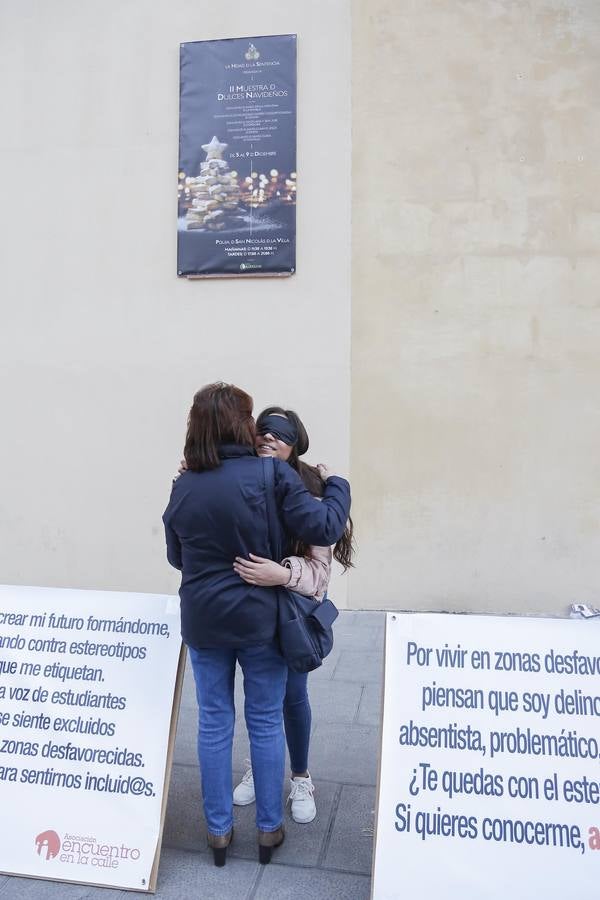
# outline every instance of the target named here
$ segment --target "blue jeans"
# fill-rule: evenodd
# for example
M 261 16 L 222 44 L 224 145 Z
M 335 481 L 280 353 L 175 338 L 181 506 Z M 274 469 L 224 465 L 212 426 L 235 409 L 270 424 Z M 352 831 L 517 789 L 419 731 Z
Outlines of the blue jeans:
M 283 819 L 282 795 L 285 759 L 285 747 L 282 723 L 282 709 L 287 673 L 287 667 L 275 643 L 235 649 L 223 648 L 200 649 L 188 648 L 196 685 L 199 714 L 198 751 L 201 773 L 204 810 L 209 832 L 215 835 L 227 834 L 233 824 L 232 779 L 232 744 L 235 720 L 234 683 L 236 660 L 240 663 L 244 676 L 245 716 L 249 738 L 256 797 L 256 825 L 262 831 L 273 831 L 279 828 Z
M 310 739 L 311 721 L 311 710 L 307 690 L 307 673 L 298 673 L 288 670 L 286 690 L 283 708 L 286 738 L 290 759 L 291 770 L 293 774 L 301 774 L 308 770 L 308 755 Z

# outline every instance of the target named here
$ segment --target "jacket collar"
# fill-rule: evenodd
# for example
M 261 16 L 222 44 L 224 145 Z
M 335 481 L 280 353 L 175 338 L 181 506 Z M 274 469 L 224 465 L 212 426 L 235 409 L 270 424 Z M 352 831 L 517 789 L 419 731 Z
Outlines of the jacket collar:
M 255 448 L 237 444 L 226 443 L 219 446 L 219 457 L 222 459 L 228 459 L 249 456 L 251 457 L 256 456 Z

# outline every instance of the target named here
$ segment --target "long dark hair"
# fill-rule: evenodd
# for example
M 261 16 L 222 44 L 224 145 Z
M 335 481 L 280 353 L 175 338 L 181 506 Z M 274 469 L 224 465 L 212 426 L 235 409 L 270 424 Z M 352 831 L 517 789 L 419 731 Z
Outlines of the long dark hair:
M 194 396 L 192 406 L 189 413 L 184 454 L 187 468 L 192 471 L 200 471 L 217 468 L 221 463 L 219 455 L 219 444 L 231 443 L 254 447 L 255 425 L 252 417 L 253 403 L 252 397 L 234 385 L 218 382 L 203 387 Z
M 313 496 L 322 497 L 324 493 L 324 483 L 317 468 L 306 463 L 299 458 L 306 453 L 309 447 L 309 440 L 306 428 L 296 412 L 276 406 L 271 406 L 263 410 L 257 418 L 257 428 L 260 428 L 261 420 L 270 415 L 283 415 L 296 427 L 298 436 L 287 461 L 299 474 L 306 488 Z M 347 525 L 341 538 L 335 545 L 333 553 L 334 559 L 342 565 L 344 571 L 354 566 L 352 559 L 355 552 L 355 546 L 353 536 L 353 523 L 350 516 Z M 308 546 L 299 540 L 294 547 L 294 555 L 303 556 L 308 553 Z

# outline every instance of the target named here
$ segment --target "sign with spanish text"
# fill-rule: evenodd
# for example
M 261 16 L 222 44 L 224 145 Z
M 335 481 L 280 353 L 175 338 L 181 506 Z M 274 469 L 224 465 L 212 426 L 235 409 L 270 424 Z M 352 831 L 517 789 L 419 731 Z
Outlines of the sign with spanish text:
M 593 622 L 537 618 L 389 613 L 386 625 L 384 705 L 372 897 L 376 900 L 393 900 L 414 896 L 452 900 L 498 900 L 531 898 L 593 900 L 598 897 L 600 876 L 600 626 Z
M 178 275 L 182 277 L 255 276 L 290 275 L 295 272 L 296 220 L 296 40 L 295 34 L 182 43 L 180 49 L 180 125 L 178 191 Z
M 182 665 L 178 598 L 157 595 L 27 587 L 0 586 L 0 863 L 0 873 L 149 891 L 154 891 L 181 679 Z

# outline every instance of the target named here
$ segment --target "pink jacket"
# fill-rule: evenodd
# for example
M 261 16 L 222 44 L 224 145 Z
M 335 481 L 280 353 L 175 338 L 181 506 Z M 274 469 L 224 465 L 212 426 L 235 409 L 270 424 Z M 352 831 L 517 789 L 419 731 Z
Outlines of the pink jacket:
M 291 569 L 291 575 L 290 580 L 286 586 L 299 593 L 308 596 L 312 596 L 319 601 L 323 600 L 326 593 L 330 578 L 332 561 L 332 551 L 331 547 L 310 546 L 309 554 L 303 557 L 291 556 L 282 560 L 281 564 Z

